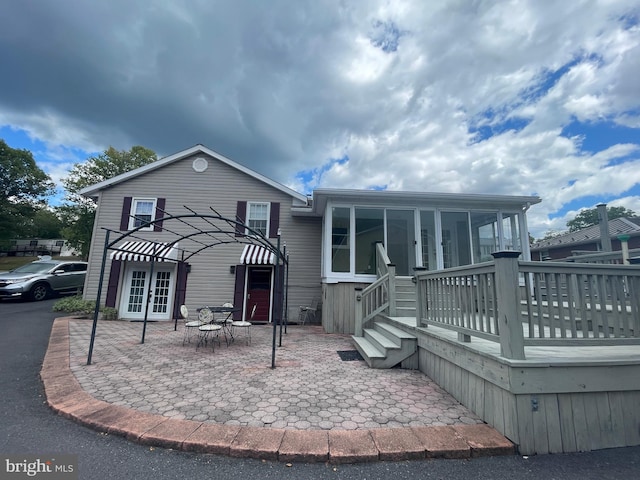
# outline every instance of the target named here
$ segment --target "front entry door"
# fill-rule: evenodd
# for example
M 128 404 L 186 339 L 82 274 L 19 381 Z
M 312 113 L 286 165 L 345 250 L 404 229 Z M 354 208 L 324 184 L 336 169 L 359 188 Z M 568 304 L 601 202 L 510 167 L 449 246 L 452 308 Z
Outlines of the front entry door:
M 413 270 L 416 265 L 416 244 L 414 210 L 397 210 L 389 209 L 387 212 L 387 251 L 389 258 L 396 266 L 396 274 L 404 276 L 413 275 Z
M 143 320 L 145 313 L 145 301 L 149 292 L 150 265 L 129 265 L 126 271 L 124 279 L 124 285 L 120 305 L 120 314 L 121 318 L 133 320 Z M 155 265 L 153 275 L 148 314 L 148 320 L 170 320 L 172 302 L 175 287 L 173 266 Z
M 249 317 L 254 305 L 256 305 L 256 312 L 253 321 L 260 322 L 268 322 L 270 319 L 270 309 L 272 277 L 273 267 L 249 267 L 247 278 L 247 292 L 245 309 L 247 318 L 250 321 Z

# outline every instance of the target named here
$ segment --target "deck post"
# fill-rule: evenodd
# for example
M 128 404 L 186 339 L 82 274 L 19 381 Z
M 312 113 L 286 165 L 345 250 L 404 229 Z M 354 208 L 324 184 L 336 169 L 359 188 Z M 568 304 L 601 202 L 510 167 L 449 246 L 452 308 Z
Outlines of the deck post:
M 388 290 L 389 312 L 389 316 L 393 317 L 397 315 L 396 300 L 396 268 L 395 264 L 390 263 L 387 265 L 388 271 Z
M 512 251 L 493 252 L 495 264 L 498 324 L 501 349 L 501 356 L 511 359 L 525 359 L 523 329 L 519 309 L 519 271 L 518 258 L 521 252 Z
M 354 336 L 359 337 L 363 337 L 363 317 L 362 294 L 363 287 L 355 287 L 355 317 Z
M 427 327 L 427 322 L 422 326 L 422 319 L 426 317 L 427 306 L 426 301 L 426 292 L 424 287 L 427 282 L 421 282 L 418 277 L 418 273 L 427 271 L 426 267 L 416 267 L 414 270 L 414 276 L 412 277 L 412 281 L 416 287 L 415 293 L 416 303 L 416 327 Z
M 630 238 L 630 235 L 626 234 L 622 234 L 617 237 L 621 244 L 622 258 L 622 262 L 625 266 L 630 264 L 629 257 L 629 249 L 628 242 Z

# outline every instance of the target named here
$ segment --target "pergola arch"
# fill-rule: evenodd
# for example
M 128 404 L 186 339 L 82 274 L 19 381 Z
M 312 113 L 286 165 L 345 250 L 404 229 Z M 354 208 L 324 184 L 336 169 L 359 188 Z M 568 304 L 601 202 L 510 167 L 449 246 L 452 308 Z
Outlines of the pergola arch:
M 280 229 L 278 229 L 276 244 L 272 243 L 262 232 L 250 227 L 240 218 L 230 218 L 222 215 L 210 206 L 211 213 L 199 213 L 188 206 L 182 206 L 189 213 L 172 214 L 164 209 L 156 208 L 156 218 L 128 231 L 115 230 L 102 227 L 105 232 L 105 237 L 93 321 L 87 364 L 90 366 L 96 332 L 108 252 L 127 252 L 118 245 L 125 241 L 136 240 L 156 245 L 171 246 L 178 249 L 181 259 L 172 261 L 185 263 L 190 259 L 206 250 L 217 246 L 231 244 L 248 244 L 259 245 L 275 255 L 275 279 L 279 278 L 278 274 L 279 268 L 285 268 L 289 265 L 285 247 L 281 249 Z M 274 330 L 273 339 L 272 368 L 275 368 L 275 344 L 277 324 L 281 324 L 282 316 L 276 310 L 272 316 Z M 141 343 L 144 343 L 149 305 L 151 282 L 145 295 L 145 311 Z M 145 254 L 151 258 L 151 278 L 153 275 L 154 264 L 159 258 L 155 248 L 151 255 Z M 162 242 L 148 239 L 153 231 L 165 237 Z M 276 288 L 275 292 L 284 297 L 284 288 Z M 187 239 L 190 243 L 188 247 L 179 243 Z M 180 225 L 187 228 L 178 229 L 173 225 Z M 116 238 L 111 239 L 112 234 L 117 234 Z M 137 218 L 131 214 L 128 218 Z

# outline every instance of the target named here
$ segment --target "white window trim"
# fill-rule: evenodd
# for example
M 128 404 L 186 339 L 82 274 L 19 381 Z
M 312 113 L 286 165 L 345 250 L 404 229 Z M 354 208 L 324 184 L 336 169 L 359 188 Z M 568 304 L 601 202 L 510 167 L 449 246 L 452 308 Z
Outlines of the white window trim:
M 246 224 L 247 230 L 244 232 L 248 235 L 253 235 L 248 229 L 249 227 L 251 207 L 253 205 L 267 205 L 266 220 L 266 228 L 264 234 L 268 239 L 270 230 L 271 206 L 271 202 L 247 202 L 246 213 Z
M 151 221 L 155 221 L 156 217 L 157 198 L 132 198 L 130 211 L 129 214 L 129 219 L 128 230 L 132 230 L 136 228 L 135 225 L 135 220 L 136 207 L 138 202 L 153 202 Z M 146 227 L 140 228 L 140 231 L 149 231 L 153 230 L 153 225 Z

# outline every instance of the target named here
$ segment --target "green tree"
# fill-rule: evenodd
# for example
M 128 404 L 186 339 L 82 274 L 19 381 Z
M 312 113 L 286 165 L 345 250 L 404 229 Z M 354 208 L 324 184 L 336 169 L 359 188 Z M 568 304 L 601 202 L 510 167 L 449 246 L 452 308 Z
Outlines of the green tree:
M 573 232 L 595 225 L 599 223 L 598 209 L 596 208 L 582 210 L 573 220 L 568 221 L 566 224 L 569 228 L 569 232 Z M 635 216 L 635 212 L 624 207 L 607 207 L 607 211 L 608 219 L 611 220 L 617 218 Z
M 28 234 L 30 227 L 36 214 L 46 203 L 46 198 L 54 193 L 54 185 L 49 176 L 41 169 L 37 165 L 31 152 L 27 150 L 10 148 L 4 140 L 0 139 L 0 244 L 7 244 L 10 239 L 23 237 Z
M 34 216 L 30 219 L 30 223 L 26 228 L 26 236 L 29 237 L 43 239 L 57 239 L 62 238 L 63 223 L 56 212 L 47 207 L 36 209 Z
M 65 203 L 58 208 L 59 214 L 66 226 L 63 229 L 63 235 L 70 245 L 80 252 L 82 257 L 86 259 L 88 256 L 92 233 L 96 207 L 93 201 L 83 196 L 79 193 L 82 189 L 148 164 L 158 159 L 154 151 L 141 146 L 134 146 L 128 151 L 120 151 L 110 147 L 100 155 L 88 158 L 85 162 L 75 164 L 71 169 L 68 176 L 62 180 L 66 190 Z

